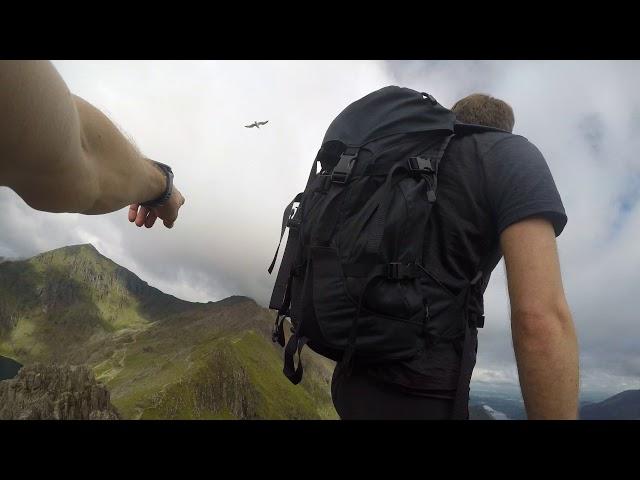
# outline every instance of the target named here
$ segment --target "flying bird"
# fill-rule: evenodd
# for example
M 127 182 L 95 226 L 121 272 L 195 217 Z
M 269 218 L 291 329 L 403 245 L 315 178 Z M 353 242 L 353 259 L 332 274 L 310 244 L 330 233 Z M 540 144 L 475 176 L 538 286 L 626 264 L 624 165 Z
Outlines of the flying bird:
M 255 127 L 259 128 L 260 125 L 264 125 L 268 123 L 268 119 L 267 121 L 261 122 L 256 121 L 252 124 L 244 126 L 246 127 L 244 128 L 251 128 Z

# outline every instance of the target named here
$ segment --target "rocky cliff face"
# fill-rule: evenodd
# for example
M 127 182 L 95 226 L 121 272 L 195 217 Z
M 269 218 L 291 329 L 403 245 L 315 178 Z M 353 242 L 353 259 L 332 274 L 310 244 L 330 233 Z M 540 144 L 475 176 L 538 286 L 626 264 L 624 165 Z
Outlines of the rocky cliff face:
M 119 416 L 117 411 L 110 402 L 109 392 L 104 386 L 96 382 L 93 372 L 85 366 L 48 365 L 34 364 L 22 368 L 16 378 L 0 382 L 0 419 L 37 420 L 117 420 Z

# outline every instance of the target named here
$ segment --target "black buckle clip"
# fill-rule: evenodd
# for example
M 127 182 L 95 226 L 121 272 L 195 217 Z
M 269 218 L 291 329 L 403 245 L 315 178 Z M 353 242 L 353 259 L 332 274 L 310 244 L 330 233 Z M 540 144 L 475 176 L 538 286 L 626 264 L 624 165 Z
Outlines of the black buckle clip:
M 280 336 L 280 332 L 282 328 L 282 320 L 281 316 L 278 312 L 276 315 L 276 321 L 274 326 L 272 329 L 272 339 L 273 343 L 278 343 L 279 338 Z
M 416 156 L 414 157 L 408 157 L 408 164 L 409 168 L 412 173 L 427 174 L 436 173 L 430 158 L 426 158 L 421 156 Z
M 273 343 L 277 343 L 284 347 L 285 343 L 284 326 L 284 322 L 287 317 L 287 314 L 282 314 L 281 315 L 279 311 L 276 316 L 276 322 L 272 330 L 272 339 Z
M 296 218 L 297 208 L 296 208 L 290 216 L 287 222 L 286 226 L 289 228 L 299 228 L 301 222 L 299 218 Z
M 471 327 L 479 328 L 483 328 L 484 327 L 485 319 L 484 315 L 477 314 L 472 312 L 469 316 L 469 322 Z
M 347 183 L 348 179 L 349 179 L 354 162 L 352 161 L 357 157 L 358 153 L 357 150 L 354 154 L 341 153 L 340 159 L 338 163 L 334 168 L 331 175 L 331 181 L 335 183 L 343 184 Z
M 425 92 L 422 92 L 423 98 L 430 101 L 433 104 L 431 105 L 435 105 L 437 104 L 437 100 L 430 94 Z
M 387 278 L 391 280 L 398 280 L 412 278 L 411 274 L 411 270 L 412 264 L 405 264 L 397 262 L 392 262 L 387 265 Z

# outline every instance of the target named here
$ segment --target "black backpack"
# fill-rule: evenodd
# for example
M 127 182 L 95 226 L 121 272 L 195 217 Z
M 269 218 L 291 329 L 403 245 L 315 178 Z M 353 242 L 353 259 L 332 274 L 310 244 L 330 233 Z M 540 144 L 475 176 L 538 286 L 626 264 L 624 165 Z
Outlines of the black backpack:
M 284 374 L 295 384 L 301 381 L 303 369 L 300 359 L 295 367 L 294 356 L 306 344 L 317 353 L 350 366 L 355 359 L 361 364 L 411 359 L 421 349 L 442 341 L 456 342 L 463 360 L 453 418 L 466 418 L 469 386 L 477 345 L 477 329 L 483 325 L 482 306 L 481 269 L 458 294 L 451 293 L 425 261 L 429 250 L 424 241 L 431 211 L 437 199 L 438 165 L 453 135 L 488 129 L 456 122 L 454 113 L 439 105 L 431 95 L 391 85 L 374 92 L 351 104 L 336 117 L 329 127 L 313 165 L 305 190 L 294 198 L 284 211 L 281 234 L 289 227 L 289 236 L 270 302 L 270 308 L 278 310 L 272 339 L 285 347 L 284 320 L 290 317 L 293 333 L 285 348 Z M 268 272 L 273 271 L 280 244 Z

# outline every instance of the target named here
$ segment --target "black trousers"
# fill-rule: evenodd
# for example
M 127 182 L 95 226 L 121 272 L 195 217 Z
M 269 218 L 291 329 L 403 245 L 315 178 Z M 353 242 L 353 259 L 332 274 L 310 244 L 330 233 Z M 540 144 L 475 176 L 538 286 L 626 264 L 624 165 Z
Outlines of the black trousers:
M 333 404 L 338 414 L 342 420 L 446 420 L 451 418 L 453 407 L 453 399 L 437 398 L 414 395 L 400 391 L 377 381 L 369 376 L 363 371 L 354 371 L 349 375 L 345 375 L 339 363 L 333 374 L 331 389 Z

